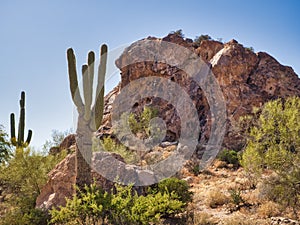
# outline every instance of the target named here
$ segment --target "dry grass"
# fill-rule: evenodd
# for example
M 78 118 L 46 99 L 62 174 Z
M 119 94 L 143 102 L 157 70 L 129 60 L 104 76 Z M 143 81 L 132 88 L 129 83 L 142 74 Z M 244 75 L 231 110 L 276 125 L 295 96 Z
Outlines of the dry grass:
M 216 207 L 224 205 L 230 202 L 230 198 L 223 193 L 219 190 L 215 189 L 211 189 L 207 194 L 206 204 L 210 207 L 213 208 L 218 208 Z
M 223 161 L 216 159 L 213 164 L 215 168 L 219 169 L 226 168 L 227 167 L 227 163 Z
M 228 218 L 223 221 L 222 225 L 269 225 L 270 223 L 269 221 L 265 220 L 258 220 L 247 217 L 239 213 L 233 216 Z
M 280 206 L 274 202 L 268 201 L 259 206 L 257 210 L 257 214 L 261 217 L 264 218 L 268 218 L 278 216 L 280 215 Z
M 204 212 L 199 212 L 201 213 L 197 213 L 194 215 L 194 219 L 193 224 L 202 225 L 213 225 L 217 224 L 217 221 L 214 219 L 212 215 Z

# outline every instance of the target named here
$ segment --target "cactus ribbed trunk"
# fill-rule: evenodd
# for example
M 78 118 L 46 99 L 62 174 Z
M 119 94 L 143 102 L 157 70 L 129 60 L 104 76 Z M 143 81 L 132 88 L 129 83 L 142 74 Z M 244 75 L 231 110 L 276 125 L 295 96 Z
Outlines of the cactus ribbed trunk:
M 107 50 L 107 46 L 102 44 L 100 58 L 100 64 L 98 68 L 98 81 L 97 85 L 95 105 L 92 106 L 94 71 L 94 66 L 95 56 L 94 52 L 89 52 L 87 66 L 86 64 L 82 66 L 83 85 L 83 92 L 84 104 L 80 94 L 77 77 L 76 64 L 76 59 L 72 48 L 67 50 L 68 69 L 72 99 L 77 108 L 78 114 L 78 118 L 76 134 L 76 185 L 83 191 L 84 186 L 91 184 L 92 179 L 91 175 L 92 151 L 92 140 L 94 133 L 99 127 L 102 121 L 104 105 L 104 83 L 106 70 Z
M 81 190 L 83 189 L 85 185 L 87 185 L 91 184 L 92 179 L 91 174 L 91 169 L 92 147 L 92 137 L 93 131 L 89 129 L 89 125 L 83 118 L 79 118 L 78 121 L 77 125 L 76 138 L 76 167 L 77 173 L 76 180 L 76 184 Z

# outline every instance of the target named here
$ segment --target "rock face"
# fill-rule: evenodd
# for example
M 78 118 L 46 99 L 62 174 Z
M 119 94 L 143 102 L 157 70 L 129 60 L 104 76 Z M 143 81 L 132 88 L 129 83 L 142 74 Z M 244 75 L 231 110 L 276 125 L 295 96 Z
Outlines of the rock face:
M 244 47 L 236 41 L 232 40 L 225 44 L 217 41 L 209 40 L 202 41 L 199 47 L 175 34 L 170 34 L 166 37 L 161 39 L 152 37 L 146 39 L 159 42 L 166 41 L 174 43 L 189 49 L 198 55 L 209 65 L 221 88 L 226 102 L 227 120 L 227 128 L 222 147 L 236 150 L 240 150 L 244 145 L 244 140 L 236 130 L 236 127 L 239 117 L 251 113 L 253 108 L 261 106 L 267 101 L 281 97 L 285 98 L 289 96 L 300 96 L 300 79 L 295 73 L 292 68 L 282 65 L 271 56 L 263 52 L 254 53 L 249 49 Z M 116 96 L 125 87 L 131 82 L 140 78 L 154 76 L 166 78 L 180 85 L 189 95 L 197 109 L 201 128 L 201 137 L 198 139 L 204 143 L 208 140 L 211 123 L 209 115 L 210 109 L 203 91 L 188 77 L 184 71 L 166 64 L 158 62 L 140 62 L 128 65 L 128 58 L 132 57 L 132 50 L 138 45 L 140 41 L 138 41 L 127 48 L 116 62 L 117 67 L 121 70 L 121 83 L 111 93 L 107 95 L 105 100 L 106 104 L 105 113 L 103 124 L 98 131 L 99 136 L 113 134 L 111 122 L 111 114 L 112 104 Z M 136 102 L 132 107 L 132 113 L 140 114 L 146 104 L 158 109 L 160 117 L 167 123 L 167 133 L 164 141 L 176 141 L 180 136 L 180 120 L 173 106 L 167 102 L 157 98 L 149 97 Z M 148 87 L 145 85 L 139 88 L 146 90 Z M 140 52 L 141 55 L 146 54 L 147 48 L 144 52 Z
M 41 192 L 36 201 L 36 207 L 41 208 L 49 209 L 53 206 L 65 205 L 65 198 L 71 198 L 74 193 L 74 187 L 76 175 L 75 166 L 75 154 L 70 154 L 51 171 L 48 175 L 49 179 L 47 183 L 43 188 Z
M 36 201 L 36 207 L 44 209 L 49 209 L 53 206 L 58 206 L 65 205 L 66 201 L 65 198 L 71 198 L 75 192 L 74 188 L 76 177 L 75 157 L 75 153 L 67 155 L 67 157 L 58 164 L 48 175 L 49 178 L 48 181 L 41 191 L 41 193 L 38 197 Z M 104 190 L 109 191 L 113 188 L 113 182 L 110 181 L 103 177 L 98 173 L 92 170 L 92 177 L 96 180 L 97 185 L 101 186 Z M 124 162 L 123 158 L 116 154 L 112 154 L 104 152 L 103 151 L 102 158 L 107 156 L 113 157 L 119 161 Z M 93 164 L 99 163 L 94 158 Z

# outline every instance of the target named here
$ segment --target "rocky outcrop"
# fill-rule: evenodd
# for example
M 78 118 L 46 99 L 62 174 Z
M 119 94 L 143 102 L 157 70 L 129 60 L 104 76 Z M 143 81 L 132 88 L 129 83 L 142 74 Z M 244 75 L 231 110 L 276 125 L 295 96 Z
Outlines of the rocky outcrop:
M 231 149 L 240 150 L 244 144 L 244 140 L 236 128 L 239 117 L 251 113 L 254 107 L 258 107 L 270 100 L 282 97 L 283 98 L 290 96 L 300 96 L 300 79 L 290 67 L 283 66 L 271 56 L 266 53 L 262 52 L 255 53 L 249 49 L 244 47 L 236 41 L 232 40 L 224 44 L 218 41 L 208 40 L 202 41 L 199 47 L 175 34 L 170 34 L 166 37 L 161 39 L 150 37 L 147 39 L 159 42 L 166 41 L 174 43 L 189 49 L 197 54 L 209 65 L 221 88 L 226 102 L 227 120 L 227 128 L 225 137 L 223 143 L 223 147 Z M 211 123 L 209 115 L 210 109 L 204 93 L 198 85 L 186 75 L 184 71 L 161 62 L 140 62 L 128 65 L 129 58 L 133 58 L 132 51 L 139 44 L 140 40 L 127 48 L 116 62 L 117 67 L 121 70 L 121 82 L 116 90 L 115 88 L 106 98 L 107 106 L 105 110 L 105 117 L 103 124 L 97 132 L 101 135 L 109 135 L 113 134 L 111 127 L 111 106 L 114 99 L 120 92 L 120 90 L 133 81 L 145 77 L 154 76 L 166 78 L 180 85 L 189 95 L 197 109 L 201 128 L 201 137 L 198 139 L 204 143 L 208 140 Z M 137 114 L 141 113 L 144 105 L 149 105 L 158 109 L 160 117 L 167 123 L 167 133 L 165 141 L 176 141 L 180 135 L 180 119 L 176 113 L 173 106 L 167 102 L 157 98 L 150 97 L 141 100 L 132 106 L 132 112 Z M 141 85 L 141 89 L 147 91 L 147 85 Z M 144 52 L 139 52 L 140 55 L 146 54 L 147 48 Z

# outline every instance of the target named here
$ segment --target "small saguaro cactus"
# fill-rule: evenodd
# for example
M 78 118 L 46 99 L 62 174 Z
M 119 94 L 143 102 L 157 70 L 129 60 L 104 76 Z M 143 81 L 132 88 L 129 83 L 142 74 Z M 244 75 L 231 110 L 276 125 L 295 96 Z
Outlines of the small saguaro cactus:
M 18 137 L 16 137 L 15 132 L 15 117 L 14 113 L 11 113 L 10 117 L 11 135 L 11 143 L 18 148 L 24 148 L 28 146 L 31 140 L 32 136 L 32 130 L 28 130 L 28 133 L 26 141 L 24 143 L 24 139 L 25 121 L 25 92 L 23 91 L 21 92 L 20 107 L 20 116 L 18 128 Z
M 104 85 L 106 69 L 107 55 L 107 45 L 101 45 L 100 58 L 100 63 L 98 69 L 98 78 L 96 92 L 96 97 L 94 105 L 92 105 L 94 72 L 95 53 L 92 51 L 88 53 L 88 58 L 87 63 L 82 66 L 84 104 L 80 92 L 77 77 L 76 64 L 76 60 L 73 49 L 69 48 L 67 51 L 68 68 L 70 87 L 71 95 L 78 112 L 78 117 L 76 135 L 76 142 L 77 146 L 76 151 L 76 185 L 82 190 L 86 184 L 88 185 L 92 182 L 91 173 L 92 143 L 92 137 L 101 124 L 103 115 L 104 103 Z

